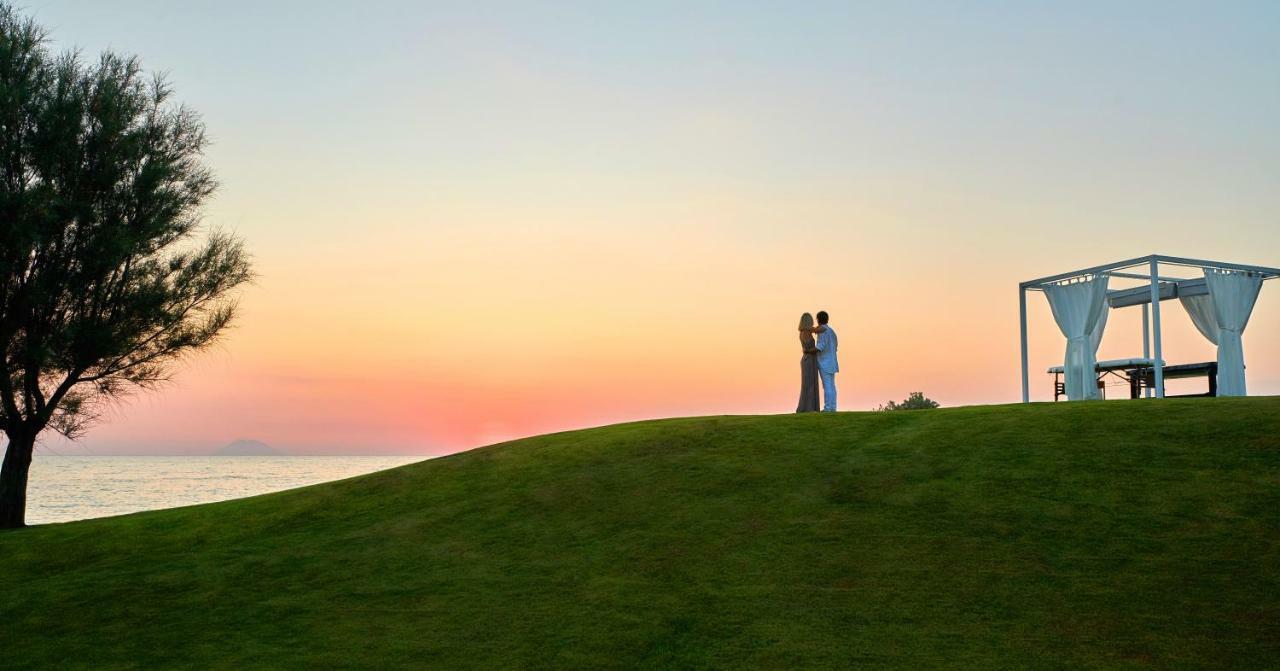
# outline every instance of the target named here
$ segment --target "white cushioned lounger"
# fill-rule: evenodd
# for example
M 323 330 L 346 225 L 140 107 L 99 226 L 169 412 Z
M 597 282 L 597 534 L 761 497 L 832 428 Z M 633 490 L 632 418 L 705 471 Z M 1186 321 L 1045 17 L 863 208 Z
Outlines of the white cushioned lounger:
M 1126 359 L 1121 359 L 1100 361 L 1096 363 L 1095 369 L 1099 372 L 1128 369 L 1142 367 L 1151 367 L 1155 365 L 1155 360 L 1148 358 L 1130 358 Z M 1064 366 L 1052 366 L 1046 372 L 1052 374 L 1064 372 Z M 1162 365 L 1166 365 L 1162 361 Z

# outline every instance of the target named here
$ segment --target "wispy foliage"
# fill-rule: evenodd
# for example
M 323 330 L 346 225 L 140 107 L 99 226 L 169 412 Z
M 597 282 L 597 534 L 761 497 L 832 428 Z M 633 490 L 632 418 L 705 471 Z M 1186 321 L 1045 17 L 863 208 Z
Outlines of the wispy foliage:
M 103 402 L 137 388 L 148 388 L 168 378 L 173 361 L 212 344 L 230 325 L 237 309 L 230 292 L 252 278 L 249 260 L 240 239 L 219 233 L 199 237 L 200 208 L 215 190 L 216 182 L 201 158 L 208 142 L 198 114 L 172 101 L 172 90 L 162 77 L 146 74 L 136 58 L 107 53 L 91 62 L 77 52 L 55 54 L 47 47 L 45 30 L 7 5 L 0 5 L 0 427 L 11 439 L 32 437 L 47 427 L 73 437 L 98 415 Z

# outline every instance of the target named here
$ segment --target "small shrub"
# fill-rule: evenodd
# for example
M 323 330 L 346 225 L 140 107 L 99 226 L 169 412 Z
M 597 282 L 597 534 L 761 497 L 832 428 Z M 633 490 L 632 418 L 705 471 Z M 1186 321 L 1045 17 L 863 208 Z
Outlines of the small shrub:
M 901 402 L 890 401 L 886 404 L 878 407 L 877 411 L 917 410 L 938 408 L 940 404 L 924 396 L 922 392 L 913 392 L 909 394 L 908 398 Z

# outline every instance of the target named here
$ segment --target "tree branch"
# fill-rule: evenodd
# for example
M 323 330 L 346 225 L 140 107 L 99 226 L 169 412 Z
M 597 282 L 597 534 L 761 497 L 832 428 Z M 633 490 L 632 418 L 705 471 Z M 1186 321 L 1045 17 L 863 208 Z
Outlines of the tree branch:
M 49 403 L 43 408 L 42 408 L 38 417 L 38 424 L 41 429 L 48 423 L 58 405 L 66 395 L 79 381 L 79 374 L 84 371 L 76 370 L 72 370 L 49 398 Z

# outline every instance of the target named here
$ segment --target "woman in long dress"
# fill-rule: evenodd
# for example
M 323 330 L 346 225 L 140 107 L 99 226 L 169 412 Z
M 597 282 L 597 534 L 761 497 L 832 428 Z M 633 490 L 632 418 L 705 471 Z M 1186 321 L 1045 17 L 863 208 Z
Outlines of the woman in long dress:
M 801 377 L 801 387 L 797 413 L 808 412 L 816 412 L 820 409 L 819 386 L 819 374 L 816 343 L 813 333 L 814 327 L 814 320 L 811 314 L 806 312 L 802 315 L 799 325 L 799 339 L 803 353 L 800 363 Z

